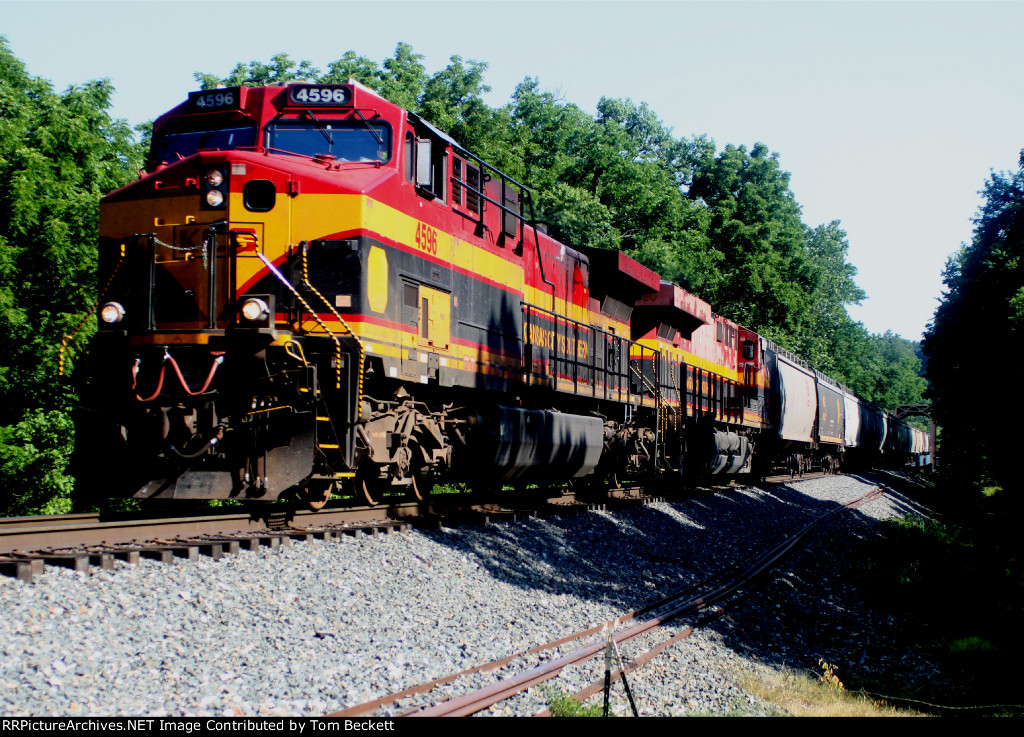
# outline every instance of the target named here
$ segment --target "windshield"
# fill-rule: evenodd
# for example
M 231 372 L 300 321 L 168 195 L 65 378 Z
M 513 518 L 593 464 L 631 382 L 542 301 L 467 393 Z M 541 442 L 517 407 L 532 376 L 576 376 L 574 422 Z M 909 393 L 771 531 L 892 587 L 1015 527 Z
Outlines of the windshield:
M 320 121 L 282 122 L 268 126 L 268 146 L 274 152 L 313 157 L 319 155 L 330 155 L 342 161 L 357 162 L 386 162 L 390 160 L 390 127 L 381 123 L 374 124 L 358 121 L 318 120 Z
M 234 127 L 211 130 L 199 130 L 165 133 L 153 148 L 153 158 L 156 163 L 171 163 L 194 154 L 199 150 L 227 150 L 255 146 L 256 130 L 250 125 L 243 127 Z

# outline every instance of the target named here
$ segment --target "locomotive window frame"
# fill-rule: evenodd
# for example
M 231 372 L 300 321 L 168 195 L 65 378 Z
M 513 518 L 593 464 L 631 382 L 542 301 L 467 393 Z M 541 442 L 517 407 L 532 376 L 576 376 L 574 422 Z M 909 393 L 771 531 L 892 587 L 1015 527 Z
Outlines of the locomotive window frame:
M 434 186 L 436 179 L 434 175 L 434 164 L 432 150 L 432 142 L 428 139 L 420 139 L 416 140 L 415 171 L 416 185 L 428 191 L 434 192 Z
M 153 141 L 150 151 L 150 160 L 153 165 L 174 163 L 205 150 L 231 150 L 244 149 L 251 150 L 257 148 L 258 132 L 254 124 L 242 125 L 232 120 L 230 125 L 220 126 L 212 126 L 210 120 L 204 118 L 199 125 L 172 128 L 164 131 Z M 248 137 L 241 136 L 248 132 Z M 227 134 L 227 141 L 222 140 Z M 237 134 L 239 141 L 234 140 Z
M 419 335 L 422 318 L 420 307 L 420 288 L 418 283 L 406 280 L 404 277 L 402 280 L 402 324 L 414 330 L 416 335 Z
M 354 118 L 324 117 L 310 118 L 280 118 L 269 123 L 265 128 L 266 147 L 270 153 L 311 158 L 319 156 L 335 156 L 336 160 L 347 163 L 361 163 L 383 165 L 393 161 L 393 132 L 391 124 L 382 120 L 365 121 Z M 335 155 L 335 151 L 356 154 L 371 152 L 376 146 L 378 157 L 362 155 L 357 158 Z M 293 135 L 298 131 L 305 134 L 290 141 L 280 141 L 280 134 Z M 358 144 L 361 148 L 352 147 L 346 150 L 342 146 L 341 139 L 334 141 L 337 136 L 344 136 L 346 144 Z M 288 146 L 296 146 L 296 142 L 302 142 L 304 150 L 295 150 Z M 378 140 L 376 134 L 380 134 L 383 140 Z
M 403 305 L 412 309 L 418 309 L 419 305 L 419 285 L 407 282 L 403 282 Z
M 407 131 L 405 136 L 404 147 L 404 169 L 406 180 L 411 183 L 414 183 L 415 167 L 415 158 L 416 144 L 414 135 L 411 131 Z
M 426 296 L 420 295 L 420 315 L 419 336 L 422 340 L 426 341 L 432 338 L 429 331 L 430 321 L 428 318 L 430 314 L 430 301 Z
M 412 168 L 414 185 L 418 194 L 427 199 L 436 201 L 440 204 L 446 204 L 449 199 L 447 191 L 450 184 L 448 174 L 448 149 L 445 141 L 418 127 L 413 127 L 414 138 L 412 142 L 414 153 Z

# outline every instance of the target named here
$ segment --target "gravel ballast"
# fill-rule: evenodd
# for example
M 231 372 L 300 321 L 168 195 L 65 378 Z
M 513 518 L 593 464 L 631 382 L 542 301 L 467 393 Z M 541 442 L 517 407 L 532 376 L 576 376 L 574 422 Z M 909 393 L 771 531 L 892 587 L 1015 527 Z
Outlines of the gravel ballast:
M 736 488 L 623 511 L 576 514 L 460 528 L 299 543 L 284 548 L 167 565 L 147 560 L 109 572 L 80 573 L 52 568 L 28 584 L 0 577 L 0 713 L 9 716 L 319 716 L 529 648 L 611 619 L 693 585 L 823 513 L 872 489 L 876 483 L 854 477 L 830 477 L 766 489 Z M 895 646 L 901 622 L 866 611 L 847 577 L 858 542 L 878 534 L 879 520 L 921 510 L 900 495 L 889 495 L 828 523 L 785 563 L 773 580 L 629 677 L 641 715 L 764 713 L 769 709 L 737 685 L 740 672 L 784 666 L 813 669 L 820 658 L 846 666 L 929 677 L 927 663 Z M 570 669 L 549 687 L 571 693 L 603 675 L 603 658 L 589 666 Z M 545 694 L 535 688 L 487 713 L 530 716 L 546 706 Z M 636 657 L 656 640 L 649 638 L 622 647 L 623 657 Z M 457 684 L 462 688 L 493 683 L 496 676 L 479 674 Z M 612 690 L 617 712 L 629 713 L 621 683 Z M 378 714 L 395 713 L 425 701 L 413 700 Z M 670 634 L 696 621 L 690 619 L 667 629 Z M 516 662 L 515 673 L 539 661 Z

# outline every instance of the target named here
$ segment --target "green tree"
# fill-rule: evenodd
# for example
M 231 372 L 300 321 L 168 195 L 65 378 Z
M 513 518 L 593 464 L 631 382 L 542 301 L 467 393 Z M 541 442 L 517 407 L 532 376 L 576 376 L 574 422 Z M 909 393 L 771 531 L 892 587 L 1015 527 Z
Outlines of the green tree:
M 459 128 L 465 125 L 468 120 L 483 114 L 485 119 L 490 117 L 484 113 L 488 107 L 482 98 L 483 94 L 490 92 L 491 88 L 482 82 L 488 64 L 472 60 L 465 64 L 460 56 L 452 56 L 449 65 L 428 78 L 416 104 L 419 112 L 440 128 L 447 131 L 458 138 L 461 132 Z
M 62 337 L 75 331 L 94 304 L 99 196 L 132 180 L 142 163 L 141 153 L 126 122 L 108 116 L 112 88 L 106 79 L 72 87 L 57 95 L 46 81 L 30 76 L 21 61 L 13 56 L 5 39 L 0 37 L 0 184 L 0 306 L 5 328 L 0 334 L 0 514 L 61 511 L 69 507 L 72 481 L 66 469 L 73 442 L 71 414 L 76 398 L 71 386 L 57 377 Z M 79 330 L 75 345 L 81 345 L 90 328 Z
M 1024 371 L 1016 360 L 1000 361 L 998 357 L 1017 343 L 1016 338 L 1024 332 L 1024 149 L 1015 173 L 993 173 L 982 192 L 984 201 L 977 216 L 971 244 L 963 246 L 947 263 L 944 278 L 946 291 L 925 338 L 923 349 L 928 361 L 926 370 L 937 421 L 943 425 L 943 443 L 940 449 L 948 468 L 975 475 L 980 472 L 1004 487 L 1015 485 L 1016 458 L 1007 442 L 1008 409 L 1011 405 L 999 391 L 1008 386 L 1007 395 L 1020 384 Z
M 841 227 L 838 220 L 806 232 L 808 254 L 813 265 L 817 270 L 816 289 L 807 318 L 809 329 L 808 337 L 804 341 L 805 357 L 821 370 L 834 376 L 847 373 L 849 359 L 857 359 L 844 351 L 843 333 L 852 322 L 846 310 L 847 306 L 859 304 L 866 296 L 853 280 L 858 270 L 846 260 L 849 248 L 846 232 Z
M 764 144 L 758 142 L 748 154 L 746 147 L 728 145 L 722 152 L 699 163 L 688 196 L 708 210 L 708 245 L 720 262 L 720 273 L 706 284 L 702 294 L 722 314 L 767 334 L 798 353 L 806 353 L 811 308 L 821 272 L 814 266 L 807 248 L 805 227 L 800 219 L 800 209 L 789 187 L 789 174 L 781 169 L 778 159 Z
M 537 204 L 552 235 L 561 241 L 574 246 L 590 246 L 608 249 L 618 248 L 621 240 L 621 235 L 615 225 L 615 213 L 599 200 L 597 196 L 585 190 L 573 187 L 563 182 L 556 182 L 553 186 L 540 190 L 537 194 Z
M 708 252 L 703 212 L 686 199 L 683 190 L 692 177 L 693 168 L 706 143 L 702 138 L 698 145 L 683 139 L 677 140 L 645 104 L 638 105 L 629 100 L 601 99 L 595 117 L 541 89 L 537 79 L 528 78 L 518 86 L 508 110 L 514 128 L 511 138 L 518 158 L 512 167 L 536 192 L 543 218 L 551 227 L 551 234 L 570 245 L 620 248 L 684 286 L 697 290 L 714 270 L 713 254 Z
M 509 139 L 508 170 L 534 190 L 539 218 L 548 225 L 551 235 L 573 246 L 591 245 L 608 248 L 618 248 L 620 236 L 614 224 L 614 214 L 591 188 L 578 186 L 580 182 L 581 153 L 588 148 L 588 139 L 593 136 L 594 120 L 577 106 L 563 103 L 553 93 L 541 90 L 538 80 L 528 77 L 518 85 L 506 110 L 512 129 Z
M 920 345 L 887 331 L 884 335 L 871 335 L 871 341 L 874 355 L 872 357 L 874 364 L 871 379 L 875 385 L 866 387 L 865 395 L 877 404 L 891 411 L 901 405 L 921 403 L 928 384 L 921 374 Z
M 383 77 L 383 72 L 377 63 L 350 50 L 345 53 L 342 58 L 331 62 L 326 73 L 317 78 L 317 81 L 325 83 L 345 83 L 350 80 L 354 80 L 371 88 L 377 89 Z
M 423 61 L 423 55 L 415 53 L 408 43 L 398 43 L 394 55 L 383 62 L 384 73 L 378 92 L 392 102 L 402 107 L 415 111 L 428 79 Z
M 213 89 L 219 85 L 230 86 L 253 86 L 278 85 L 301 80 L 313 81 L 320 77 L 321 72 L 308 61 L 296 62 L 283 52 L 272 57 L 269 65 L 254 60 L 246 64 L 238 63 L 224 79 L 211 74 L 197 72 L 194 76 L 201 85 L 201 89 Z

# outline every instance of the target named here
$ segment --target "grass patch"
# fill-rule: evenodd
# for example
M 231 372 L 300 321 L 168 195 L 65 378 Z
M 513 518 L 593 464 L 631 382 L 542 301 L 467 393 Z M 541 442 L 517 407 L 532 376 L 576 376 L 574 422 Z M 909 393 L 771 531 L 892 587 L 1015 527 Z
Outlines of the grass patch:
M 818 679 L 806 674 L 791 670 L 776 671 L 768 670 L 756 673 L 745 672 L 737 679 L 741 688 L 764 701 L 774 705 L 780 711 L 771 713 L 777 716 L 825 717 L 866 717 L 921 716 L 920 713 L 896 708 L 883 701 L 875 700 L 860 692 L 848 692 L 838 678 L 830 665 Z
M 439 483 L 434 486 L 431 493 L 433 495 L 456 495 L 469 493 L 470 490 L 466 483 Z
M 946 648 L 948 653 L 964 653 L 993 652 L 997 650 L 996 646 L 991 642 L 983 638 L 971 636 L 954 640 L 948 643 Z
M 554 717 L 603 717 L 603 703 L 587 706 L 577 701 L 569 695 L 552 687 L 541 685 L 540 692 L 546 701 Z
M 824 664 L 822 676 L 816 679 L 806 674 L 791 670 L 777 671 L 765 669 L 756 673 L 744 671 L 738 675 L 737 682 L 746 692 L 773 706 L 766 711 L 768 716 L 853 717 L 924 716 L 917 712 L 897 708 L 858 692 L 847 692 L 831 665 Z M 542 685 L 540 691 L 553 715 L 557 717 L 602 717 L 604 703 L 582 704 L 564 692 Z M 718 713 L 688 712 L 686 716 L 750 716 L 753 712 L 745 703 L 724 714 Z M 766 714 L 760 706 L 755 713 Z M 614 709 L 609 715 L 615 716 Z

